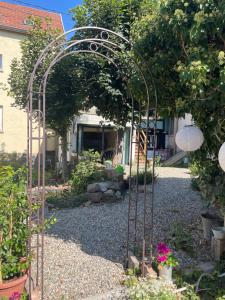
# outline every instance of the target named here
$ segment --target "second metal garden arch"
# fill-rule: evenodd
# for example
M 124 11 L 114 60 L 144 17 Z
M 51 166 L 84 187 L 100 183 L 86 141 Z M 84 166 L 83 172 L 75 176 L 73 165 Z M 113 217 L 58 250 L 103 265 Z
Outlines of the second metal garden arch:
M 130 252 L 136 252 L 137 247 L 141 247 L 142 253 L 142 266 L 152 262 L 153 228 L 154 208 L 154 188 L 156 127 L 157 121 L 157 94 L 151 72 L 140 53 L 135 49 L 128 39 L 117 33 L 107 29 L 99 27 L 82 27 L 73 29 L 61 35 L 53 41 L 43 50 L 36 63 L 30 78 L 28 87 L 27 124 L 28 139 L 27 148 L 28 172 L 27 194 L 30 207 L 30 214 L 27 226 L 32 227 L 32 204 L 36 203 L 40 205 L 36 218 L 36 222 L 44 229 L 45 216 L 45 159 L 46 127 L 45 119 L 46 105 L 46 89 L 48 77 L 54 65 L 64 58 L 70 55 L 76 55 L 89 54 L 103 58 L 118 69 L 123 74 L 122 68 L 118 65 L 117 61 L 124 62 L 124 58 L 135 69 L 143 83 L 145 88 L 143 93 L 145 100 L 145 105 L 144 110 L 139 100 L 139 109 L 135 111 L 132 89 L 128 88 L 130 98 L 132 103 L 131 124 L 129 182 L 129 194 L 128 215 L 126 263 Z M 28 243 L 28 253 L 36 251 L 36 261 L 34 271 L 30 265 L 29 276 L 29 295 L 31 295 L 32 288 L 32 284 L 41 289 L 41 299 L 44 300 L 44 230 L 42 228 L 42 232 L 34 237 L 30 236 Z M 143 145 L 144 156 L 145 160 L 144 167 L 144 208 L 142 212 L 138 211 L 139 195 L 139 186 L 137 176 L 132 178 L 133 154 L 133 148 L 134 144 L 137 150 L 137 161 L 135 167 L 138 176 L 140 165 L 140 150 Z M 152 143 L 153 145 L 153 156 L 152 165 L 153 173 L 152 188 L 150 193 L 147 192 L 147 172 L 149 136 L 149 125 L 151 121 L 154 132 Z M 37 167 L 38 178 L 36 187 L 33 183 L 33 169 Z M 34 166 L 34 143 L 38 144 L 37 164 Z M 51 60 L 43 71 L 45 60 L 50 56 Z M 74 36 L 69 42 L 65 38 L 73 32 Z M 148 82 L 146 74 L 146 70 L 152 81 Z M 152 105 L 150 99 L 150 85 L 152 93 Z M 150 120 L 150 111 L 154 112 Z M 143 223 L 138 229 L 138 222 Z M 141 135 L 145 129 L 145 136 Z

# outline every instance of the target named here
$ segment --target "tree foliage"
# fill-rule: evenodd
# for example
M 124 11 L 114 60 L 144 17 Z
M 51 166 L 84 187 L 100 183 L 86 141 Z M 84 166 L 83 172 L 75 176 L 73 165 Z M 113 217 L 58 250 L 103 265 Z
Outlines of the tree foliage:
M 62 137 L 62 150 L 63 176 L 66 177 L 66 168 L 67 160 L 66 156 L 67 148 L 67 133 L 75 114 L 78 114 L 82 106 L 82 97 L 77 86 L 79 86 L 79 71 L 76 65 L 76 61 L 68 57 L 55 66 L 49 76 L 46 92 L 46 122 L 47 126 L 54 130 L 58 136 Z M 24 109 L 27 104 L 28 83 L 35 64 L 43 49 L 59 35 L 59 31 L 51 28 L 51 22 L 47 28 L 43 30 L 41 20 L 35 17 L 34 22 L 34 26 L 26 37 L 21 43 L 21 50 L 22 54 L 21 59 L 14 59 L 11 66 L 11 72 L 8 80 L 10 88 L 9 94 L 15 99 L 14 105 L 19 107 L 20 109 Z M 55 55 L 54 49 L 47 55 L 40 66 L 37 70 L 33 88 L 33 109 L 37 109 L 37 102 L 39 90 L 39 86 L 48 67 Z
M 132 107 L 129 92 L 132 88 L 134 80 L 136 84 L 140 79 L 140 74 L 138 75 L 133 64 L 127 55 L 123 54 L 116 58 L 114 56 L 114 60 L 118 66 L 117 68 L 105 60 L 90 56 L 85 58 L 86 71 L 83 76 L 86 76 L 86 82 L 91 82 L 91 84 L 86 86 L 85 90 L 89 105 L 93 105 L 97 107 L 97 112 L 108 119 L 120 124 L 125 125 L 131 115 L 131 111 Z M 74 14 L 74 19 L 76 23 L 76 27 L 89 26 L 96 26 L 109 29 L 120 34 L 129 39 L 132 25 L 137 17 L 141 1 L 133 0 L 127 1 L 129 0 L 91 0 L 85 0 L 82 5 L 78 6 L 72 10 Z M 139 89 L 136 88 L 135 96 L 136 104 L 138 106 L 138 91 L 143 90 L 143 86 L 141 84 Z M 117 40 L 116 42 L 124 49 L 127 47 L 122 42 Z M 144 93 L 140 92 L 139 95 Z
M 133 37 L 136 41 L 136 45 L 142 51 L 152 68 L 157 87 L 160 91 L 159 96 L 160 109 L 162 113 L 177 115 L 181 116 L 185 113 L 191 113 L 196 124 L 202 129 L 205 139 L 204 146 L 192 156 L 199 166 L 200 180 L 208 200 L 225 204 L 225 177 L 218 163 L 218 151 L 225 138 L 225 124 L 224 120 L 225 96 L 225 7 L 225 1 L 203 0 L 163 0 L 159 1 L 145 0 L 142 4 L 142 17 L 136 21 L 133 27 Z
M 76 67 L 76 62 L 70 58 L 66 57 L 63 61 L 58 63 L 50 74 L 46 92 L 46 121 L 48 126 L 57 132 L 60 136 L 64 135 L 70 125 L 74 115 L 77 114 L 81 107 L 81 103 L 79 95 L 76 91 L 77 82 L 79 79 L 79 74 Z M 11 72 L 8 80 L 10 87 L 10 94 L 14 97 L 15 101 L 14 105 L 22 109 L 26 108 L 27 102 L 28 83 L 35 64 L 39 56 L 44 48 L 59 35 L 59 30 L 51 29 L 50 25 L 47 29 L 42 29 L 42 25 L 39 19 L 35 19 L 35 25 L 26 38 L 21 43 L 21 50 L 22 54 L 21 59 L 14 59 L 11 66 Z M 39 91 L 39 86 L 43 76 L 55 54 L 49 53 L 38 70 L 35 78 L 33 90 L 34 104 L 33 102 L 34 109 L 37 108 L 37 94 Z

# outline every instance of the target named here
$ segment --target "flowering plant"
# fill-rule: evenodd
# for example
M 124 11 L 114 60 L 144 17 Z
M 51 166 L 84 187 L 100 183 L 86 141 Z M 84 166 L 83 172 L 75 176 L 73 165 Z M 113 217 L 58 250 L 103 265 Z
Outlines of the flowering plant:
M 159 243 L 157 246 L 157 261 L 160 266 L 165 266 L 174 267 L 178 265 L 178 262 L 176 258 L 168 246 L 163 243 Z

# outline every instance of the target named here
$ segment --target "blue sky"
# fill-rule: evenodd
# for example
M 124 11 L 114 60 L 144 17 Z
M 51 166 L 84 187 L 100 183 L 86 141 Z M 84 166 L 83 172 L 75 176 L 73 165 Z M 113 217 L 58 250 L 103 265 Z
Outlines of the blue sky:
M 54 10 L 65 13 L 68 13 L 69 9 L 70 9 L 82 3 L 82 0 L 20 0 L 22 1 L 16 0 L 4 0 L 4 2 L 7 2 L 20 5 L 33 6 L 31 7 L 40 6 L 47 9 Z M 74 24 L 72 20 L 70 15 L 62 14 L 64 25 L 66 31 L 72 28 Z

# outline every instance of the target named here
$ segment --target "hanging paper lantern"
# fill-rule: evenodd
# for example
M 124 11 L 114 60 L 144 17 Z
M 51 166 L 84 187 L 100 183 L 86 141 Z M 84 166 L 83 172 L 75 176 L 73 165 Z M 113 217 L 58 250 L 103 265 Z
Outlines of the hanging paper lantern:
M 219 157 L 219 163 L 221 167 L 223 170 L 224 172 L 225 170 L 225 144 L 224 142 L 220 149 L 218 159 Z
M 176 141 L 176 145 L 182 150 L 188 152 L 195 151 L 199 149 L 202 145 L 204 141 L 204 137 L 202 131 L 198 128 L 192 125 L 190 126 L 185 126 L 184 128 L 177 132 L 175 140 Z

